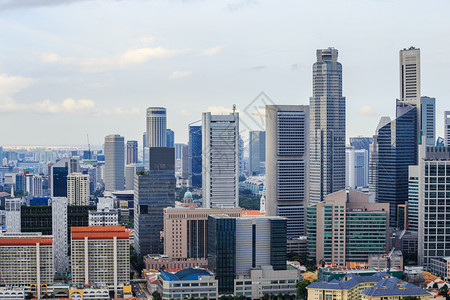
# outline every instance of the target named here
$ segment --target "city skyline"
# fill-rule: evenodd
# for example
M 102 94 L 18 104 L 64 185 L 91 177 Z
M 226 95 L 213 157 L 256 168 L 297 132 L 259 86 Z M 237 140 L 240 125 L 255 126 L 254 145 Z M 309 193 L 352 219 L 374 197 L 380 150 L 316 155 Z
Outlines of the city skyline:
M 0 114 L 6 122 L 15 122 L 15 131 L 0 134 L 6 145 L 82 145 L 86 143 L 85 134 L 89 133 L 93 145 L 99 145 L 107 134 L 116 132 L 127 139 L 140 141 L 147 107 L 162 105 L 167 107 L 167 126 L 176 132 L 176 143 L 186 143 L 188 139 L 187 124 L 200 119 L 202 112 L 227 113 L 235 103 L 241 112 L 263 90 L 277 104 L 306 105 L 312 92 L 310 76 L 315 50 L 332 46 L 340 50 L 340 62 L 345 66 L 343 94 L 347 97 L 347 136 L 372 136 L 381 115 L 394 116 L 395 107 L 392 103 L 398 96 L 398 51 L 412 45 L 422 49 L 422 94 L 440 100 L 437 109 L 437 136 L 443 136 L 443 112 L 450 109 L 444 100 L 449 88 L 444 82 L 446 65 L 450 64 L 445 52 L 446 42 L 438 37 L 447 35 L 449 26 L 442 8 L 448 3 L 438 2 L 418 10 L 418 2 L 410 2 L 406 9 L 400 2 L 368 1 L 363 4 L 344 1 L 353 5 L 352 15 L 346 20 L 345 5 L 330 4 L 326 13 L 330 20 L 310 30 L 305 30 L 313 20 L 312 12 L 321 7 L 320 3 L 286 3 L 284 7 L 273 1 L 221 1 L 210 3 L 195 1 L 160 3 L 149 1 L 132 1 L 127 5 L 120 1 L 61 1 L 64 5 L 50 4 L 45 1 L 0 3 L 2 43 L 0 61 Z M 212 35 L 210 30 L 202 29 L 189 17 L 199 13 L 211 23 L 211 30 L 219 30 L 220 35 Z M 411 21 L 429 9 L 435 17 L 426 25 Z M 89 17 L 103 10 L 108 13 L 104 16 L 105 28 L 93 24 Z M 29 129 L 37 120 L 46 131 L 46 136 L 31 134 Z M 246 33 L 236 30 L 249 22 L 254 26 L 246 26 Z M 126 26 L 112 22 L 119 16 Z M 261 20 L 271 17 L 270 28 Z M 345 20 L 329 26 L 338 17 Z M 370 15 L 367 11 L 379 11 L 380 15 Z M 45 25 L 38 22 L 42 16 L 46 18 Z M 358 30 L 353 30 L 353 21 L 359 24 Z M 292 39 L 280 38 L 287 35 L 297 37 Z M 296 18 L 299 11 L 303 18 Z M 143 20 L 143 14 L 151 15 Z M 376 82 L 377 93 L 373 92 Z M 109 34 L 113 29 L 115 37 Z M 359 79 L 364 72 L 364 80 Z

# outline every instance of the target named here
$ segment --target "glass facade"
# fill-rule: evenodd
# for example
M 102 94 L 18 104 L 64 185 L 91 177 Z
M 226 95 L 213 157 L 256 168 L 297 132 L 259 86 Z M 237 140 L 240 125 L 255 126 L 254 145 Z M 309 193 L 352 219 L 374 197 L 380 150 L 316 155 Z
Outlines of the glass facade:
M 201 126 L 190 126 L 189 129 L 189 167 L 190 186 L 197 188 L 202 188 L 202 131 Z
M 286 270 L 286 243 L 287 237 L 286 233 L 287 229 L 287 220 L 275 220 L 271 219 L 270 222 L 271 226 L 270 249 L 270 260 L 274 270 Z
M 53 167 L 53 174 L 52 183 L 53 193 L 53 197 L 67 197 L 67 185 L 68 167 Z

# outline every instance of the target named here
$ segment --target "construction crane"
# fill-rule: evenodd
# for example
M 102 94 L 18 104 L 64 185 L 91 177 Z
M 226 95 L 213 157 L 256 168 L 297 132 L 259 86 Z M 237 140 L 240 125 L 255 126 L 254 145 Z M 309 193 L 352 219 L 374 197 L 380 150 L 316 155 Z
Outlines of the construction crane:
M 385 257 L 387 261 L 387 269 L 388 273 L 390 271 L 391 263 L 392 256 L 396 248 L 402 239 L 406 232 L 411 222 L 412 221 L 409 221 L 405 228 L 402 231 L 399 236 L 395 244 L 392 248 L 388 254 L 386 247 L 384 248 L 386 255 Z

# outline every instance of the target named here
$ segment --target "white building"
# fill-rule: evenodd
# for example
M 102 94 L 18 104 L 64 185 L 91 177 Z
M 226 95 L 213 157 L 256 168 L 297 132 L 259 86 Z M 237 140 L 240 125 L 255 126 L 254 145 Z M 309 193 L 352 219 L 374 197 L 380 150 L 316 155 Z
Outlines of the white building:
M 360 187 L 368 187 L 369 183 L 369 154 L 367 150 L 363 149 L 359 150 L 351 149 L 346 149 L 346 186 L 351 188 L 356 189 Z
M 117 226 L 119 223 L 119 216 L 118 211 L 113 209 L 106 208 L 104 209 L 97 209 L 97 211 L 89 211 L 89 226 Z
M 53 256 L 54 266 L 56 273 L 68 273 L 69 271 L 70 260 L 68 254 L 68 227 L 67 208 L 68 202 L 67 198 L 63 197 L 53 197 L 52 200 L 52 229 L 54 249 Z
M 266 212 L 268 216 L 282 216 L 288 218 L 287 230 L 289 238 L 295 238 L 304 235 L 305 229 L 305 212 L 309 202 L 309 110 L 309 106 L 299 105 L 268 105 L 266 108 L 266 178 L 265 182 L 266 196 Z
M 147 128 L 146 137 L 147 139 L 145 147 L 166 147 L 166 131 L 167 127 L 166 122 L 166 109 L 162 107 L 148 107 L 147 110 L 146 122 Z
M 104 151 L 105 153 L 105 163 L 104 176 L 105 190 L 110 191 L 123 190 L 125 182 L 125 150 L 124 137 L 117 135 L 109 135 L 105 137 Z
M 20 198 L 14 198 L 10 199 L 5 199 L 5 214 L 6 232 L 9 233 L 17 233 L 21 232 L 21 208 L 22 202 Z
M 445 111 L 444 114 L 444 120 L 445 130 L 444 128 L 445 134 L 444 138 L 445 142 L 445 146 L 450 146 L 450 111 Z
M 400 51 L 400 100 L 409 104 L 410 104 L 420 110 L 421 83 L 420 74 L 420 49 L 412 47 L 406 49 L 406 48 Z
M 89 205 L 90 187 L 89 175 L 85 174 L 77 173 L 73 173 L 67 176 L 67 197 L 69 205 Z
M 435 98 L 423 96 L 421 99 L 421 127 L 423 135 L 426 136 L 426 145 L 431 146 L 436 146 L 436 129 L 435 123 L 436 115 Z
M 225 208 L 232 208 L 239 207 L 239 190 L 238 186 L 239 180 L 238 174 L 239 168 L 239 114 L 235 112 L 228 115 L 213 115 L 209 112 L 204 112 L 202 119 L 202 129 L 203 149 L 202 153 L 203 185 L 203 206 L 206 208 L 214 208 L 218 207 Z

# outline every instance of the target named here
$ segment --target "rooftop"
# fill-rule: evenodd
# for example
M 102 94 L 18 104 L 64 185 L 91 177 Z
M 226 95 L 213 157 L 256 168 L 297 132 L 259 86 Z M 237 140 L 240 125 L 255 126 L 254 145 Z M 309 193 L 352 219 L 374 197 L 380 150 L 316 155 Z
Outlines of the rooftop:
M 317 289 L 340 290 L 346 290 L 351 288 L 361 283 L 366 282 L 377 282 L 386 277 L 390 277 L 390 275 L 384 272 L 381 272 L 371 276 L 359 276 L 355 274 L 349 274 L 344 277 L 340 280 L 335 279 L 329 282 L 314 282 L 307 286 L 308 289 Z
M 184 269 L 174 274 L 170 273 L 166 271 L 161 271 L 161 276 L 163 280 L 170 281 L 183 281 L 198 280 L 200 276 L 211 276 L 211 275 L 208 271 L 204 269 L 200 269 L 188 268 L 189 269 Z
M 373 297 L 396 296 L 407 296 L 428 295 L 429 293 L 425 290 L 413 284 L 402 281 L 400 279 L 393 277 L 395 278 L 384 278 L 379 281 L 375 286 L 370 287 L 362 292 L 362 294 Z

